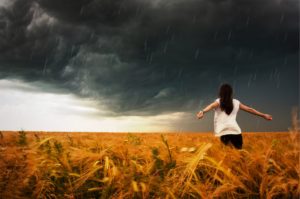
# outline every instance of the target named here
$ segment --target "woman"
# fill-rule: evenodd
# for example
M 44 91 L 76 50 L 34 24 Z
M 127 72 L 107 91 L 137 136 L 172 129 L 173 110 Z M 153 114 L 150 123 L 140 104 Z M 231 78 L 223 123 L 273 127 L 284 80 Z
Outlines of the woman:
M 233 94 L 232 87 L 228 84 L 224 84 L 220 86 L 219 94 L 219 98 L 202 110 L 197 113 L 197 118 L 202 119 L 205 113 L 211 111 L 209 110 L 215 109 L 214 122 L 214 126 L 215 136 L 220 137 L 222 143 L 226 145 L 231 143 L 235 148 L 240 149 L 242 148 L 243 141 L 242 139 L 241 130 L 239 126 L 236 121 L 237 112 L 240 109 L 258 116 L 262 117 L 267 120 L 272 120 L 272 115 L 262 113 L 256 110 L 241 103 L 237 99 L 233 99 Z

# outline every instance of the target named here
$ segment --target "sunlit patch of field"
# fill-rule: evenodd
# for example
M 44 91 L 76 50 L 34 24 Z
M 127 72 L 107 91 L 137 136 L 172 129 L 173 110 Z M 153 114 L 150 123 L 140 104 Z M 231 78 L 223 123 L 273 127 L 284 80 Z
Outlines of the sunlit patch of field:
M 300 194 L 299 178 L 300 174 L 299 160 L 300 146 L 299 135 L 296 131 L 272 133 L 243 133 L 244 144 L 242 150 L 237 150 L 222 145 L 219 140 L 210 133 L 144 133 L 139 134 L 117 133 L 62 133 L 40 132 L 0 132 L 0 198 L 156 198 L 299 198 Z

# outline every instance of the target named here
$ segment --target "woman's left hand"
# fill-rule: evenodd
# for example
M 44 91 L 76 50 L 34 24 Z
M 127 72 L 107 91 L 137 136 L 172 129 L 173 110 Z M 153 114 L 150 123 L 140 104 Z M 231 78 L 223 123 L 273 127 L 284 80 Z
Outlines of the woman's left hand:
M 198 112 L 197 117 L 198 119 L 202 119 L 204 115 L 203 111 L 199 111 L 201 112 Z

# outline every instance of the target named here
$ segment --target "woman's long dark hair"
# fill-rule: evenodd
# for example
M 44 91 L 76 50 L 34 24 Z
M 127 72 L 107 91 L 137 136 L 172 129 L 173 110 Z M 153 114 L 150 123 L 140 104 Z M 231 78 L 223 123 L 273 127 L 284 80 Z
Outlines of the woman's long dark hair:
M 219 90 L 220 103 L 220 107 L 222 111 L 225 111 L 228 116 L 232 111 L 233 109 L 233 97 L 232 99 L 233 92 L 232 87 L 228 84 L 222 84 Z

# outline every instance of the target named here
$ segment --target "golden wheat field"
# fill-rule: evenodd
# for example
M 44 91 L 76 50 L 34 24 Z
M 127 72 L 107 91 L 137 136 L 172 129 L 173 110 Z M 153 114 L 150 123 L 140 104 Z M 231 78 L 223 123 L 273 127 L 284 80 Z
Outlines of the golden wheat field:
M 243 133 L 243 150 L 237 150 L 221 144 L 220 140 L 209 133 L 70 133 L 32 132 L 7 132 L 3 131 L 0 135 L 0 194 L 1 198 L 107 198 L 299 198 L 300 194 L 299 178 L 300 174 L 299 159 L 300 148 L 299 135 L 296 131 L 267 133 Z

